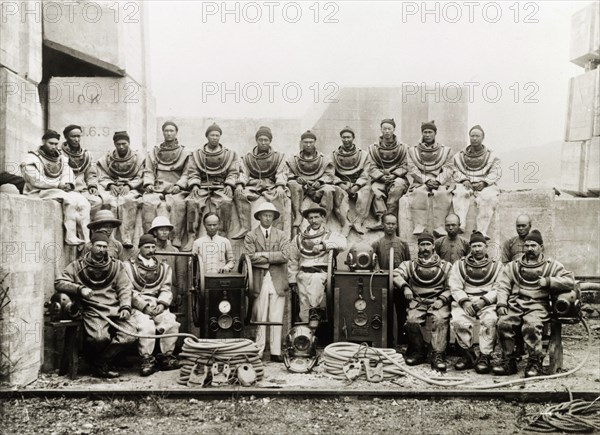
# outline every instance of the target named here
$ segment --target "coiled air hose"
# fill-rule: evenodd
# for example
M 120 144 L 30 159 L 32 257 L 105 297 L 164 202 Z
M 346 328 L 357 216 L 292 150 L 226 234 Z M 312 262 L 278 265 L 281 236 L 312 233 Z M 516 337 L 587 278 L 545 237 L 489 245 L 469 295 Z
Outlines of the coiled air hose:
M 232 366 L 238 366 L 245 363 L 251 364 L 256 374 L 256 381 L 260 381 L 264 375 L 264 366 L 259 355 L 259 349 L 254 341 L 247 339 L 221 339 L 217 340 L 203 339 L 191 339 L 187 338 L 184 342 L 182 351 L 179 355 L 181 367 L 179 377 L 177 381 L 180 384 L 187 385 L 193 366 L 197 364 L 207 366 L 215 362 L 225 362 Z

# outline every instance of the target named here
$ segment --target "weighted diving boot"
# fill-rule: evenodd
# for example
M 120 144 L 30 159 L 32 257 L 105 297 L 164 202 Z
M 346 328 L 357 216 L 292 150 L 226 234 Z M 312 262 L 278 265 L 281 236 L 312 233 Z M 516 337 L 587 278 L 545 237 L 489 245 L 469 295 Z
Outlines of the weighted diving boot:
M 475 371 L 479 374 L 486 374 L 490 373 L 491 369 L 491 360 L 490 355 L 480 354 L 475 363 Z
M 441 372 L 445 372 L 447 369 L 447 365 L 442 352 L 433 352 L 431 363 L 431 368 L 435 370 L 437 370 Z
M 405 327 L 409 344 L 408 345 L 407 353 L 405 359 L 406 364 L 410 366 L 414 366 L 422 364 L 427 361 L 427 348 L 420 329 L 420 326 L 416 324 L 406 324 Z
M 517 373 L 517 368 L 516 359 L 513 353 L 508 355 L 503 355 L 503 359 L 499 365 L 493 367 L 492 370 L 493 374 L 499 376 L 506 376 L 511 375 Z
M 140 375 L 144 377 L 151 375 L 157 371 L 156 362 L 154 356 L 147 354 L 142 355 L 142 360 L 140 370 Z
M 461 349 L 462 355 L 455 364 L 454 368 L 459 371 L 466 370 L 473 368 L 475 363 L 476 355 L 472 347 L 467 349 Z
M 542 358 L 537 355 L 530 355 L 528 359 L 527 365 L 525 369 L 525 376 L 526 378 L 530 377 L 534 377 L 538 376 L 543 375 L 542 364 Z
M 177 358 L 170 352 L 166 352 L 157 355 L 158 370 L 163 371 L 175 370 L 179 368 L 179 362 Z

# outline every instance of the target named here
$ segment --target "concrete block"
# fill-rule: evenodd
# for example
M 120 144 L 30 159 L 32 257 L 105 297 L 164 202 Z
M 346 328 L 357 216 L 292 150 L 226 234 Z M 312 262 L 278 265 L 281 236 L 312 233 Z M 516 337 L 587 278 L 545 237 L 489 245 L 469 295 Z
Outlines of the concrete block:
M 600 135 L 600 67 L 570 79 L 565 141 L 587 140 L 595 136 Z
M 98 159 L 113 147 L 112 135 L 116 131 L 127 130 L 131 138 L 131 147 L 145 152 L 150 133 L 150 140 L 154 142 L 155 120 L 153 113 L 153 99 L 146 89 L 130 78 L 90 77 L 55 77 L 50 80 L 48 87 L 48 127 L 60 131 L 68 124 L 75 123 L 83 127 L 82 145 L 92 153 L 94 159 Z
M 143 1 L 113 2 L 82 1 L 72 5 L 44 0 L 43 5 L 43 43 L 49 47 L 120 76 L 127 75 L 143 86 L 147 86 L 147 63 L 146 54 L 147 36 L 144 29 L 145 14 Z
M 600 192 L 600 137 L 596 136 L 589 140 L 578 142 L 565 142 L 562 148 L 561 159 L 562 163 L 561 170 L 561 188 L 569 193 L 580 196 L 598 196 Z
M 555 200 L 555 230 L 556 248 L 555 257 L 564 264 L 567 269 L 574 271 L 577 276 L 600 276 L 600 254 L 599 250 L 600 242 L 600 198 L 565 198 L 561 196 Z
M 438 129 L 437 141 L 452 148 L 453 154 L 468 145 L 468 101 L 469 97 L 467 88 L 454 86 L 441 87 L 427 86 L 420 86 L 416 90 L 414 85 L 405 85 L 403 90 L 402 105 L 401 134 L 402 140 L 411 145 L 416 145 L 421 139 L 421 122 L 434 120 Z
M 2 225 L 0 229 L 0 241 L 2 262 L 0 279 L 8 273 L 1 288 L 7 289 L 7 305 L 0 313 L 0 377 L 11 386 L 25 386 L 36 379 L 42 363 L 43 339 L 43 304 L 54 291 L 54 280 L 56 276 L 72 258 L 72 252 L 64 249 L 61 206 L 58 202 L 50 200 L 31 199 L 25 196 L 0 194 L 0 214 Z
M 36 85 L 22 78 L 5 68 L 0 68 L 0 169 L 16 175 L 20 175 L 19 165 L 26 153 L 40 145 L 43 132 L 43 113 L 38 94 L 38 89 Z
M 0 28 L 0 66 L 7 68 L 21 77 L 38 84 L 42 81 L 42 25 L 39 12 L 40 10 L 39 3 L 21 1 L 19 2 L 3 2 L 1 14 L 2 22 Z
M 600 14 L 598 2 L 592 2 L 589 5 L 572 15 L 571 24 L 570 57 L 571 61 L 577 65 L 583 67 L 591 60 L 600 60 Z

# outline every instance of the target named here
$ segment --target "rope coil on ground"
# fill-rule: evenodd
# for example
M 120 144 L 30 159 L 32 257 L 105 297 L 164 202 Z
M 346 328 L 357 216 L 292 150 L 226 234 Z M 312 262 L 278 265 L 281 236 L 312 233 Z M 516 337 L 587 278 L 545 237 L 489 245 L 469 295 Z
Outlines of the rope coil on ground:
M 540 412 L 530 424 L 525 429 L 529 431 L 542 432 L 553 432 L 560 431 L 569 433 L 580 432 L 591 433 L 595 431 L 600 431 L 600 406 L 599 397 L 593 401 L 589 402 L 579 399 L 573 400 L 571 394 L 571 401 L 552 405 Z
M 260 381 L 264 375 L 264 366 L 259 355 L 259 349 L 254 341 L 247 339 L 193 339 L 187 338 L 184 342 L 182 351 L 179 355 L 181 366 L 177 382 L 183 385 L 187 385 L 192 369 L 195 364 L 208 366 L 215 362 L 219 362 L 228 363 L 233 370 L 240 365 L 246 363 L 251 364 L 256 374 L 256 381 Z
M 360 358 L 367 358 L 372 362 L 382 361 L 383 365 L 384 381 L 405 375 L 409 375 L 430 384 L 441 386 L 453 386 L 465 384 L 468 380 L 450 377 L 431 377 L 423 376 L 407 368 L 405 364 L 402 355 L 397 353 L 394 349 L 385 349 L 370 347 L 366 345 L 347 342 L 338 342 L 327 346 L 324 351 L 321 360 L 324 364 L 325 369 L 329 375 L 336 379 L 347 379 L 343 371 L 344 364 L 355 357 Z M 365 372 L 361 371 L 361 377 Z

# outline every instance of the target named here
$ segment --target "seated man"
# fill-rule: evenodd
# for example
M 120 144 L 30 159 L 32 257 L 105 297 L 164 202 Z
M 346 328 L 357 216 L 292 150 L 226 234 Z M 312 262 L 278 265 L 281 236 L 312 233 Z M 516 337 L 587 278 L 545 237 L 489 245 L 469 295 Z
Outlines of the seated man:
M 457 341 L 462 351 L 462 356 L 455 365 L 455 370 L 465 370 L 475 367 L 475 371 L 480 374 L 490 373 L 491 367 L 491 354 L 495 346 L 497 317 L 496 312 L 496 291 L 492 289 L 502 269 L 502 264 L 494 259 L 489 258 L 487 252 L 487 240 L 481 232 L 473 232 L 470 239 L 470 254 L 454 263 L 450 272 L 448 282 L 453 300 L 451 307 L 452 322 L 456 333 Z M 479 333 L 479 344 L 480 354 L 477 358 L 473 347 L 473 327 L 478 318 L 481 323 Z
M 253 286 L 251 290 L 251 297 L 254 301 L 252 308 L 253 319 L 258 322 L 277 322 L 282 323 L 285 309 L 286 296 L 288 291 L 287 270 L 287 265 L 289 254 L 289 236 L 273 226 L 273 221 L 280 217 L 280 213 L 272 203 L 262 203 L 253 217 L 261 222 L 258 227 L 246 235 L 244 242 L 244 251 L 250 258 L 252 265 Z M 270 358 L 272 362 L 283 362 L 281 352 L 282 326 L 271 325 L 270 330 L 269 340 Z M 266 342 L 266 325 L 257 326 L 256 343 L 261 355 L 264 350 Z
M 302 204 L 305 197 L 309 198 L 316 204 L 321 206 L 326 212 L 327 216 L 330 216 L 335 207 L 334 196 L 339 189 L 333 184 L 335 179 L 335 169 L 332 161 L 316 150 L 316 136 L 310 130 L 301 135 L 300 152 L 287 160 L 288 177 L 288 187 L 290 191 L 293 215 L 292 236 L 298 235 L 302 220 Z M 341 216 L 338 209 L 334 211 L 343 228 L 341 233 L 348 234 L 350 228 L 346 216 Z
M 346 238 L 338 233 L 330 231 L 324 225 L 326 210 L 321 207 L 313 207 L 303 211 L 302 216 L 309 221 L 309 227 L 302 233 L 300 233 L 292 240 L 290 258 L 288 265 L 288 278 L 290 289 L 299 296 L 300 320 L 304 322 L 309 322 L 309 311 L 320 306 L 323 301 L 327 279 L 328 259 L 329 251 L 339 252 L 346 249 Z
M 236 205 L 241 226 L 240 232 L 232 237 L 232 239 L 241 239 L 251 230 L 251 213 L 252 203 L 262 197 L 283 213 L 285 209 L 285 205 L 289 192 L 286 186 L 287 182 L 287 175 L 285 169 L 285 154 L 274 150 L 271 146 L 272 134 L 269 128 L 264 126 L 259 128 L 255 135 L 257 145 L 252 151 L 247 153 L 241 160 L 239 180 L 235 191 Z M 280 230 L 284 229 L 283 219 L 273 224 Z
M 156 259 L 160 262 L 164 262 L 171 268 L 173 275 L 171 291 L 173 296 L 173 301 L 171 307 L 176 311 L 183 303 L 183 297 L 186 291 L 185 287 L 187 284 L 187 258 L 180 256 L 156 254 Z M 156 252 L 176 253 L 180 252 L 178 248 L 174 247 L 170 239 L 170 235 L 173 230 L 173 226 L 167 217 L 157 216 L 152 222 L 149 233 L 155 237 L 156 241 Z
M 447 280 L 451 265 L 434 253 L 433 236 L 426 231 L 418 236 L 418 259 L 405 261 L 394 271 L 394 285 L 401 290 L 408 301 L 407 319 L 405 328 L 409 344 L 406 357 L 406 364 L 411 366 L 425 363 L 427 356 L 427 351 L 421 328 L 425 326 L 428 315 L 432 317 L 431 334 L 431 343 L 432 353 L 431 368 L 444 372 L 447 368 L 444 355 L 448 342 L 448 338 L 450 311 L 450 291 L 447 287 Z
M 82 257 L 69 264 L 63 272 L 55 281 L 55 288 L 57 292 L 62 292 L 74 297 L 80 297 L 83 307 L 83 320 L 86 340 L 95 356 L 93 362 L 95 375 L 104 378 L 115 378 L 120 376 L 113 366 L 113 359 L 128 345 L 135 342 L 136 338 L 119 330 L 111 335 L 111 328 L 108 322 L 100 316 L 100 312 L 108 317 L 121 328 L 136 334 L 138 329 L 134 319 L 130 317 L 132 300 L 132 285 L 126 273 L 124 264 L 120 261 L 114 259 L 107 254 L 108 246 L 108 238 L 106 234 L 98 232 L 91 236 L 92 250 Z
M 365 172 L 365 165 L 368 156 L 367 152 L 357 147 L 354 143 L 355 136 L 353 130 L 348 126 L 340 131 L 342 145 L 333 151 L 333 160 L 335 168 L 335 184 L 337 188 L 334 197 L 335 201 L 334 208 L 340 217 L 347 216 L 351 227 L 359 234 L 364 234 L 363 222 L 367 219 L 373 195 L 371 189 L 368 176 Z M 354 206 L 350 208 L 349 199 L 356 199 Z
M 542 341 L 543 324 L 550 319 L 550 297 L 554 295 L 572 290 L 575 284 L 573 273 L 566 270 L 560 262 L 544 256 L 542 234 L 537 230 L 531 230 L 525 238 L 525 254 L 519 259 L 509 262 L 504 268 L 502 273 L 493 288 L 497 293 L 498 334 L 503 353 L 503 359 L 500 365 L 493 367 L 493 373 L 497 375 L 510 375 L 517 372 L 515 349 L 515 332 L 520 328 L 529 357 L 525 372 L 525 377 L 533 377 L 542 374 L 542 362 L 543 358 Z
M 200 233 L 199 223 L 203 215 L 211 211 L 216 211 L 220 219 L 221 229 L 224 234 L 228 234 L 231 222 L 233 202 L 233 192 L 239 177 L 239 160 L 236 152 L 220 144 L 222 129 L 214 123 L 206 129 L 207 144 L 193 152 L 188 160 L 186 171 L 190 193 L 186 199 L 188 218 L 188 235 L 191 240 Z
M 408 149 L 409 161 L 409 176 L 411 183 L 409 190 L 409 200 L 412 219 L 414 227 L 413 234 L 421 234 L 427 227 L 431 217 L 433 221 L 433 233 L 438 236 L 446 234 L 444 227 L 444 220 L 450 210 L 454 185 L 452 178 L 454 172 L 450 147 L 444 146 L 436 141 L 437 129 L 436 124 L 432 121 L 421 124 L 422 142 L 415 146 Z M 433 203 L 430 217 L 430 201 Z
M 204 216 L 203 221 L 206 231 L 206 236 L 201 237 L 194 241 L 191 252 L 199 257 L 199 261 L 203 263 L 205 273 L 230 273 L 234 266 L 235 259 L 231 243 L 228 239 L 217 234 L 220 224 L 220 218 L 215 212 L 209 212 Z
M 461 229 L 463 233 L 471 198 L 473 195 L 478 210 L 475 228 L 487 237 L 487 231 L 498 202 L 498 196 L 500 192 L 496 184 L 500 177 L 500 160 L 493 155 L 492 151 L 483 145 L 484 132 L 480 126 L 476 125 L 469 130 L 470 140 L 470 145 L 455 155 L 453 160 L 455 169 L 454 179 L 457 184 L 454 191 L 453 204 L 454 210 L 462 222 Z
M 144 165 L 144 158 L 141 154 L 131 149 L 129 135 L 124 131 L 114 133 L 113 140 L 115 149 L 109 152 L 97 162 L 99 183 L 102 188 L 101 195 L 104 208 L 108 208 L 123 220 L 120 229 L 121 239 L 124 247 L 128 249 L 133 247 L 133 240 L 134 232 L 141 193 Z
M 63 131 L 65 141 L 62 145 L 61 150 L 68 158 L 69 164 L 73 171 L 75 176 L 75 191 L 80 193 L 91 203 L 91 213 L 94 214 L 99 210 L 103 200 L 98 195 L 98 182 L 96 165 L 92 160 L 91 154 L 88 150 L 81 148 L 81 140 L 82 130 L 81 126 L 70 124 Z
M 173 243 L 174 247 L 180 247 L 186 220 L 186 206 L 185 199 L 188 194 L 187 190 L 188 186 L 185 170 L 189 155 L 184 146 L 179 144 L 177 137 L 178 129 L 177 125 L 171 121 L 166 121 L 162 127 L 164 142 L 150 150 L 146 157 L 143 183 L 144 191 L 143 198 L 142 215 L 144 231 L 148 231 L 152 221 L 156 216 L 162 202 L 164 201 L 171 220 L 174 224 L 173 236 Z
M 383 225 L 380 219 L 387 211 L 397 216 L 400 197 L 404 195 L 408 188 L 407 174 L 408 170 L 407 159 L 407 146 L 401 142 L 394 132 L 396 127 L 394 119 L 385 119 L 380 122 L 381 134 L 378 143 L 372 144 L 369 148 L 369 156 L 365 165 L 365 171 L 371 181 L 372 191 L 374 195 L 373 204 L 374 213 L 379 220 L 378 224 L 368 228 L 374 231 L 383 230 Z
M 171 286 L 172 282 L 172 269 L 164 262 L 159 262 L 155 256 L 156 246 L 154 236 L 145 233 L 139 240 L 139 255 L 125 262 L 127 274 L 134 287 L 133 294 L 134 320 L 139 326 L 141 335 L 168 334 L 178 333 L 180 325 L 176 320 L 175 315 L 168 310 L 172 300 Z M 173 354 L 178 337 L 160 338 L 160 353 L 157 357 L 159 370 L 172 370 L 178 368 L 177 358 Z M 139 345 L 142 361 L 140 374 L 148 377 L 156 371 L 156 361 L 152 354 L 155 346 L 155 339 L 139 338 Z
M 75 191 L 75 176 L 69 164 L 68 158 L 62 155 L 59 150 L 60 135 L 52 130 L 48 130 L 42 137 L 43 144 L 35 151 L 29 151 L 21 165 L 21 170 L 25 183 L 23 193 L 35 198 L 48 199 L 55 199 L 62 202 L 63 216 L 65 231 L 65 244 L 70 245 L 81 245 L 89 240 L 85 227 L 89 221 L 90 215 L 90 203 L 79 193 Z M 78 227 L 80 236 L 78 238 Z

